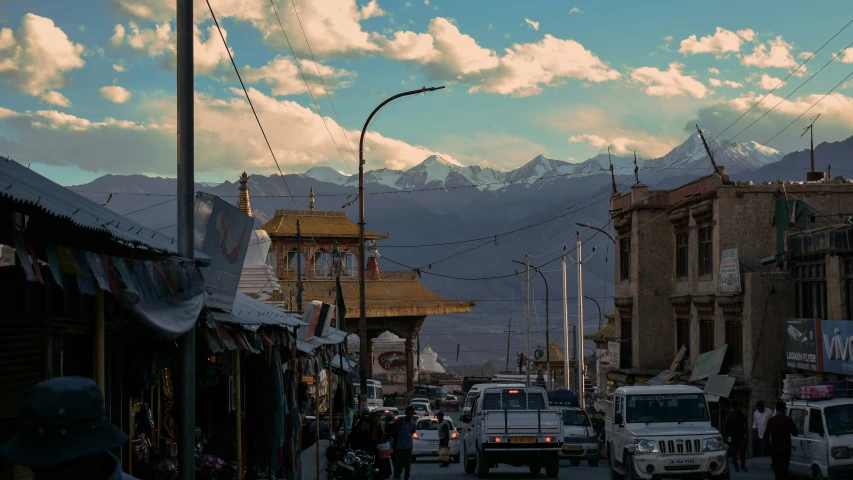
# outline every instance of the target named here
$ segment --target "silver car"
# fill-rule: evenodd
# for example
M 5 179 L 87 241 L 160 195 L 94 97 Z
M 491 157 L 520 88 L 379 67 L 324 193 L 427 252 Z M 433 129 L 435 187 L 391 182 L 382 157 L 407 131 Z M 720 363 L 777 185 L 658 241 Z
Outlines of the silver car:
M 425 418 L 417 421 L 416 432 L 413 436 L 413 450 L 412 455 L 413 461 L 419 457 L 436 457 L 439 455 L 438 418 Z M 460 454 L 459 433 L 449 418 L 444 419 L 450 423 L 450 428 L 451 436 L 449 444 L 451 458 L 454 463 L 459 463 L 460 459 Z

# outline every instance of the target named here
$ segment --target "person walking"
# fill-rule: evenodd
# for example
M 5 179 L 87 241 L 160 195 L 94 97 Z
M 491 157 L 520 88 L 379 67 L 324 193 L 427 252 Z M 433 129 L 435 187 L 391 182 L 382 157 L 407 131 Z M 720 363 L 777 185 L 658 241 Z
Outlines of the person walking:
M 438 420 L 439 454 L 440 467 L 449 467 L 450 460 L 449 443 L 451 433 L 450 432 L 450 423 L 445 420 L 443 412 L 439 412 L 435 415 Z
M 405 409 L 405 417 L 396 421 L 395 434 L 395 441 L 396 445 L 395 450 L 397 462 L 395 469 L 395 479 L 399 480 L 402 472 L 404 476 L 404 480 L 409 480 L 411 472 L 413 445 L 413 436 L 417 428 L 417 423 L 414 419 L 414 409 L 410 406 Z
M 780 400 L 776 402 L 776 412 L 774 416 L 768 420 L 765 432 L 764 445 L 764 450 L 769 451 L 776 480 L 789 480 L 789 467 L 791 458 L 792 436 L 798 436 L 798 430 L 795 423 L 786 413 L 786 405 L 784 401 Z
M 747 423 L 746 418 L 742 411 L 742 406 L 736 402 L 733 406 L 733 411 L 727 416 L 725 424 L 725 434 L 729 439 L 729 447 L 728 456 L 735 469 L 735 472 L 743 471 L 748 472 L 746 465 L 747 450 L 746 446 L 745 435 L 747 431 Z M 740 468 L 738 468 L 738 453 L 740 453 Z
M 105 417 L 104 397 L 98 385 L 92 379 L 71 376 L 57 378 L 38 383 L 23 400 L 18 417 L 18 431 L 8 442 L 0 446 L 0 454 L 15 464 L 28 467 L 33 471 L 35 480 L 69 480 L 76 479 L 99 480 L 137 480 L 121 471 L 121 461 L 110 451 L 128 442 L 128 436 Z
M 756 409 L 753 414 L 753 428 L 755 436 L 758 440 L 754 442 L 754 456 L 759 457 L 766 456 L 766 451 L 762 448 L 768 420 L 773 416 L 773 412 L 765 407 L 764 401 L 760 400 L 756 404 Z

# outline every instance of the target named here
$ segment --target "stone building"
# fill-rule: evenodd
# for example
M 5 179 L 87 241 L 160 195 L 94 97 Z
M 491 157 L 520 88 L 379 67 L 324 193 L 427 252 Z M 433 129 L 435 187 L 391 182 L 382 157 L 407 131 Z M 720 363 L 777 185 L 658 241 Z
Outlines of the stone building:
M 779 389 L 779 379 L 786 369 L 784 354 L 784 319 L 793 314 L 795 305 L 794 280 L 784 268 L 785 234 L 790 229 L 820 225 L 829 217 L 853 209 L 853 184 L 842 179 L 810 183 L 796 182 L 734 183 L 721 167 L 717 172 L 671 190 L 651 191 L 646 185 L 636 184 L 628 193 L 611 198 L 611 215 L 617 234 L 615 304 L 618 316 L 616 327 L 620 348 L 618 369 L 608 375 L 622 384 L 642 383 L 661 372 L 675 367 L 681 374 L 681 380 L 688 380 L 701 355 L 726 347 L 722 370 L 736 379 L 733 395 L 748 400 L 773 400 Z M 739 275 L 720 278 L 721 254 L 736 248 L 736 261 L 728 266 L 738 266 Z M 684 347 L 683 361 L 674 361 Z

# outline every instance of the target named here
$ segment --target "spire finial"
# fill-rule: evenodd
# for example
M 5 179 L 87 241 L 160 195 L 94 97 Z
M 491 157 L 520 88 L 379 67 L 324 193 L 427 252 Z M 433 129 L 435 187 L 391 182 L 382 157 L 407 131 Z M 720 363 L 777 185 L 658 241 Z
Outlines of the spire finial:
M 314 211 L 315 202 L 315 198 L 313 188 L 313 184 L 310 188 L 309 199 L 309 210 Z
M 240 194 L 238 204 L 238 209 L 246 214 L 251 217 L 253 216 L 252 213 L 250 200 L 248 183 L 250 176 L 244 171 L 239 178 L 239 188 Z

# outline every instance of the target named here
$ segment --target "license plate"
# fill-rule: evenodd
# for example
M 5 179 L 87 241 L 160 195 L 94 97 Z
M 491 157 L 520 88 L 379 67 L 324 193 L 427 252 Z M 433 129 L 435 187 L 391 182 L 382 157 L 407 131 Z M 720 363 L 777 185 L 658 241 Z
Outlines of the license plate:
M 525 444 L 530 444 L 535 443 L 535 439 L 533 438 L 510 438 L 510 443 Z
M 428 441 L 427 443 L 430 445 L 438 445 L 439 442 L 437 441 Z
M 566 445 L 568 446 L 564 446 L 563 449 L 565 451 L 581 451 L 582 449 L 582 447 L 577 445 Z
M 698 464 L 698 463 L 697 459 L 693 458 L 685 458 L 683 459 L 670 459 L 669 461 L 669 465 L 693 465 Z

